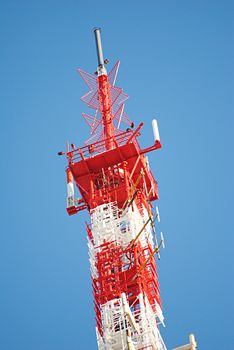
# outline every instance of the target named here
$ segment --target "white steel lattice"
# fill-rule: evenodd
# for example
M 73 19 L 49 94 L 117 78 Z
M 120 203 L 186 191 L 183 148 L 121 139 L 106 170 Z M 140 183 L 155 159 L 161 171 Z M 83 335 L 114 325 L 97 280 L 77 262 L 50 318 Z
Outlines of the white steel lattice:
M 96 329 L 99 350 L 125 350 L 123 349 L 139 350 L 148 348 L 154 350 L 166 350 L 166 347 L 161 337 L 155 317 L 147 298 L 145 295 L 139 294 L 139 299 L 140 305 L 139 309 L 131 313 L 136 322 L 137 327 L 135 330 L 130 321 L 129 320 L 130 307 L 128 312 L 125 310 L 122 298 L 115 299 L 102 306 L 102 317 L 104 329 L 104 334 L 102 338 Z
M 119 245 L 124 248 L 135 238 L 143 226 L 149 218 L 147 210 L 143 207 L 141 215 L 135 203 L 131 206 L 123 214 L 118 208 L 117 203 L 113 202 L 101 205 L 92 210 L 91 211 L 91 222 L 94 245 L 97 249 L 105 241 L 110 242 L 115 241 Z M 152 247 L 154 246 L 151 226 L 149 223 L 144 229 L 139 237 L 139 239 L 143 247 L 149 242 Z
M 138 308 L 136 309 L 125 300 L 125 305 L 123 302 L 124 293 L 122 293 L 122 298 L 116 298 L 105 303 L 100 308 L 103 333 L 101 337 L 97 329 L 98 350 L 141 350 L 145 349 L 158 350 L 167 350 L 157 327 L 161 322 L 164 326 L 164 319 L 160 305 L 155 300 L 154 312 L 145 293 L 138 295 Z M 126 248 L 136 237 L 150 216 L 144 205 L 137 207 L 135 202 L 124 212 L 118 208 L 117 203 L 113 202 L 101 205 L 91 210 L 92 241 L 88 240 L 90 266 L 92 278 L 98 278 L 98 273 L 96 265 L 98 260 L 97 255 L 101 250 L 101 245 L 106 242 L 115 242 L 116 246 Z M 149 223 L 139 236 L 139 240 L 143 248 L 149 245 L 153 248 L 153 244 L 152 229 Z M 127 257 L 123 256 L 123 270 L 128 267 Z M 146 256 L 146 260 L 149 256 L 149 252 L 146 248 L 143 252 Z M 133 328 L 134 322 L 137 326 Z

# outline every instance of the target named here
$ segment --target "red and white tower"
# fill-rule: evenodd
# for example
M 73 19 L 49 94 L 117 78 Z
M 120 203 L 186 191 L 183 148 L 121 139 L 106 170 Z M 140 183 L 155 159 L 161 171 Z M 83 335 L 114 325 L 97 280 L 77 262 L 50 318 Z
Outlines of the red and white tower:
M 121 88 L 115 86 L 119 65 L 119 60 L 108 74 L 104 65 L 109 62 L 103 59 L 100 31 L 97 27 L 94 31 L 96 41 L 98 61 L 98 70 L 93 76 L 79 69 L 80 74 L 89 88 L 89 92 L 80 99 L 95 111 L 93 116 L 83 113 L 83 117 L 90 127 L 91 131 L 91 137 L 83 147 L 78 148 L 72 143 L 72 149 L 66 152 L 68 161 L 67 174 L 67 211 L 70 216 L 82 210 L 87 209 L 90 215 L 90 224 L 86 224 L 96 320 L 97 341 L 99 350 L 118 350 L 122 349 L 137 350 L 149 349 L 156 350 L 165 350 L 166 348 L 159 331 L 159 325 L 164 323 L 159 290 L 158 278 L 156 268 L 155 254 L 159 255 L 160 246 L 164 244 L 161 236 L 159 245 L 156 236 L 155 222 L 160 220 L 157 207 L 155 216 L 151 202 L 158 199 L 158 187 L 149 166 L 149 162 L 145 154 L 161 147 L 156 119 L 152 123 L 154 138 L 154 144 L 147 148 L 142 149 L 138 142 L 143 122 L 136 129 L 124 112 L 124 103 L 128 97 Z M 74 191 L 74 183 L 80 192 L 80 199 L 75 198 Z M 125 131 L 120 131 L 124 124 Z

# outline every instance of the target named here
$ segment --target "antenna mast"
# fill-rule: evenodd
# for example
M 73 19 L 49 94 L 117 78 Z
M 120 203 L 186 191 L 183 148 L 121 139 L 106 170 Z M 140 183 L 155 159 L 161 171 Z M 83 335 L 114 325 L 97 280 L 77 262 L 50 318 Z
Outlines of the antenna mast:
M 105 140 L 106 151 L 113 148 L 114 132 L 113 125 L 112 121 L 113 117 L 111 108 L 112 104 L 108 77 L 106 69 L 104 65 L 101 37 L 101 28 L 95 28 L 94 31 L 96 45 L 98 64 L 97 72 L 98 76 L 98 97 L 100 105 L 100 109 L 102 117 L 103 127 L 103 137 Z

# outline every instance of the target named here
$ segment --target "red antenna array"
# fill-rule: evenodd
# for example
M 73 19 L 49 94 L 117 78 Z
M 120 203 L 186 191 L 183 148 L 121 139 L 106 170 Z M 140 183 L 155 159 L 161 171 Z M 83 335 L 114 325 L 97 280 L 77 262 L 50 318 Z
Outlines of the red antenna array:
M 155 254 L 159 255 L 160 247 L 164 245 L 162 235 L 159 245 L 157 240 L 155 223 L 160 220 L 158 210 L 153 214 L 152 200 L 158 200 L 158 186 L 150 169 L 148 160 L 145 154 L 161 147 L 156 119 L 153 122 L 154 144 L 147 148 L 141 149 L 138 140 L 143 123 L 135 128 L 124 112 L 124 103 L 128 97 L 121 88 L 114 86 L 119 67 L 119 60 L 108 75 L 105 65 L 108 61 L 103 59 L 100 31 L 98 27 L 94 31 L 96 42 L 98 61 L 97 74 L 91 75 L 79 69 L 80 74 L 89 88 L 89 92 L 80 99 L 94 110 L 93 116 L 83 113 L 84 118 L 90 127 L 91 137 L 83 147 L 77 148 L 72 144 L 72 150 L 66 152 L 68 161 L 67 174 L 67 211 L 70 216 L 82 210 L 87 209 L 90 215 L 90 224 L 86 224 L 96 319 L 97 340 L 99 350 L 117 350 L 121 349 L 140 350 L 146 349 L 159 350 L 167 349 L 159 333 L 159 324 L 164 324 L 156 267 Z M 74 182 L 80 194 L 80 199 L 74 198 Z M 122 123 L 127 125 L 127 130 L 121 130 Z

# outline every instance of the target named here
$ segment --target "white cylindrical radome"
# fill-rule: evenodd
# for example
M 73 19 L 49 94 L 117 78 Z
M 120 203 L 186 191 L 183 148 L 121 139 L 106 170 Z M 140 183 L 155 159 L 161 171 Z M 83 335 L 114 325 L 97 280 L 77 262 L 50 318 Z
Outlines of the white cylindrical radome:
M 197 344 L 195 340 L 195 336 L 192 334 L 189 335 L 190 344 L 192 345 L 192 349 L 193 349 L 197 348 Z
M 70 197 L 74 197 L 74 186 L 73 182 L 68 182 L 67 185 L 67 196 Z
M 152 122 L 152 126 L 154 139 L 155 143 L 156 141 L 160 142 L 160 137 L 159 133 L 158 124 L 156 119 L 153 119 Z
M 172 349 L 175 350 L 196 350 L 197 346 L 197 344 L 195 340 L 195 338 L 193 334 L 191 334 L 190 333 L 189 338 L 190 343 L 186 345 Z

